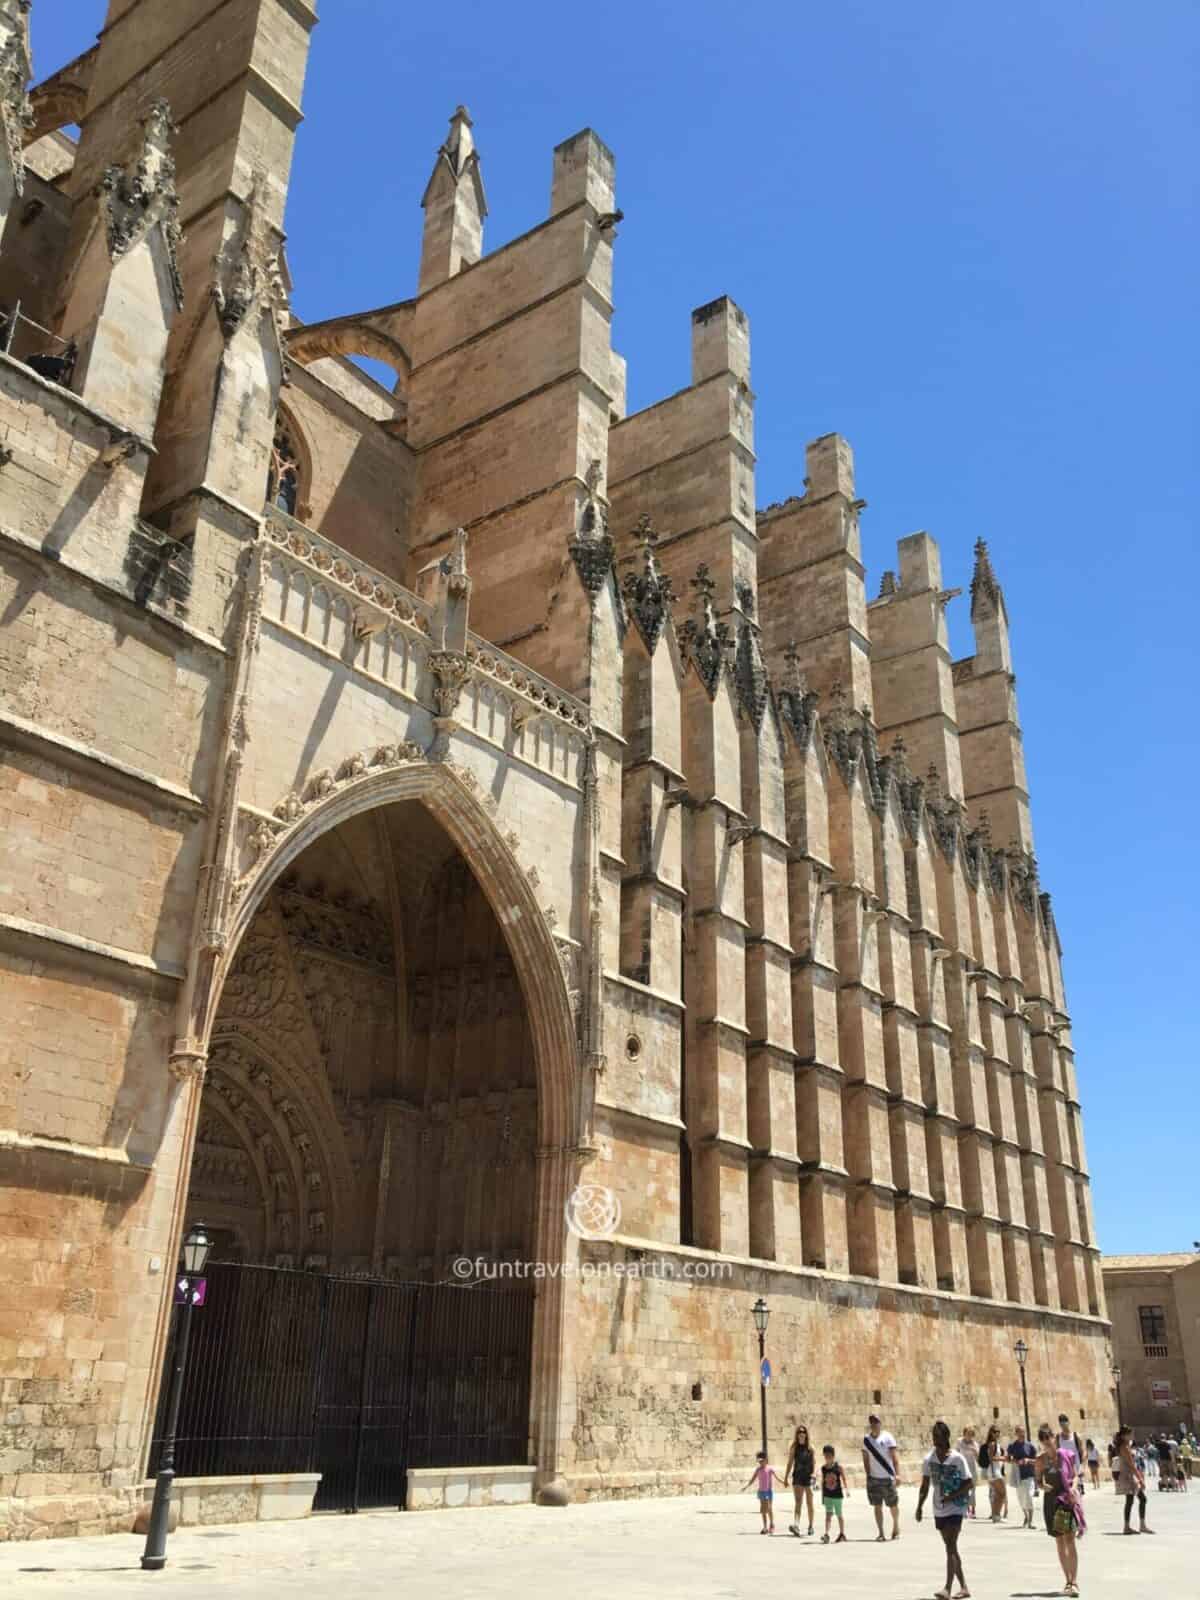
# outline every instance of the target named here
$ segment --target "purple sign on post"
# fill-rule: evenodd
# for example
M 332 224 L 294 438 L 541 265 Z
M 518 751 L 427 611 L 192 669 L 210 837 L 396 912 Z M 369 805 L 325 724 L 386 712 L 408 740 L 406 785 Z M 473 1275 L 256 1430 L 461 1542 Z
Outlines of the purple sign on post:
M 174 1304 L 179 1305 L 189 1304 L 189 1290 L 190 1292 L 190 1302 L 193 1307 L 205 1305 L 207 1281 L 203 1276 L 191 1280 L 185 1275 L 180 1275 L 175 1282 Z

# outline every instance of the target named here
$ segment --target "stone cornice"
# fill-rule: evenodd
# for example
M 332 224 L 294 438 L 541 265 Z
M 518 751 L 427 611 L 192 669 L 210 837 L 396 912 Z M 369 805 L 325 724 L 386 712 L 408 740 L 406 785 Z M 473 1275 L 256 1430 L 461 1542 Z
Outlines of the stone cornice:
M 39 946 L 44 950 L 55 950 L 64 955 L 121 967 L 151 982 L 163 980 L 173 985 L 183 981 L 186 975 L 184 968 L 175 964 L 162 962 L 141 953 L 127 950 L 4 913 L 0 913 L 0 942 Z
M 43 728 L 0 708 L 0 740 L 14 747 L 51 755 L 66 766 L 89 772 L 98 781 L 133 792 L 151 803 L 164 805 L 187 812 L 203 812 L 207 806 L 203 797 L 181 786 L 124 762 L 94 747 L 60 732 Z

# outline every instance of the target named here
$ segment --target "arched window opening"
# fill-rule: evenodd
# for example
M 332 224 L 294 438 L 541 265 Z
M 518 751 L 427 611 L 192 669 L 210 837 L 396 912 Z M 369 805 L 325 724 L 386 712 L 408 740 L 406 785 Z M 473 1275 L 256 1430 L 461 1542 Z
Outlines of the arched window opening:
M 281 421 L 276 429 L 272 446 L 266 498 L 269 505 L 281 510 L 293 517 L 297 517 L 300 494 L 300 467 L 298 454 L 287 426 Z

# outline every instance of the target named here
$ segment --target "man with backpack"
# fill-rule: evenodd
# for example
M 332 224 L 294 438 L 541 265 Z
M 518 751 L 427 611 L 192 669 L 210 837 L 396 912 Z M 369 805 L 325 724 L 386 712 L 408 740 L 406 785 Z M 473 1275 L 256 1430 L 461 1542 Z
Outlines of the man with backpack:
M 1081 1498 L 1085 1492 L 1084 1476 L 1085 1472 L 1085 1454 L 1079 1436 L 1071 1429 L 1070 1420 L 1066 1414 L 1059 1414 L 1058 1425 L 1059 1430 L 1056 1441 L 1056 1448 L 1074 1455 L 1074 1478 L 1076 1491 Z
M 868 1433 L 864 1435 L 862 1455 L 869 1503 L 873 1509 L 877 1528 L 877 1542 L 885 1542 L 883 1506 L 889 1506 L 892 1516 L 892 1540 L 900 1538 L 898 1489 L 899 1465 L 896 1441 L 891 1434 L 883 1431 L 880 1416 L 871 1413 L 868 1420 Z

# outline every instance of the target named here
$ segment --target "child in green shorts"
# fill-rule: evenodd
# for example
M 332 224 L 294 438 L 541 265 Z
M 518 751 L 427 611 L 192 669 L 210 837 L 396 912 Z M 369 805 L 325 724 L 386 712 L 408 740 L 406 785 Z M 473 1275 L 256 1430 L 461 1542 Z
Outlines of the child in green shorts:
M 823 1461 L 821 1469 L 822 1502 L 825 1512 L 825 1531 L 821 1542 L 829 1544 L 833 1517 L 837 1518 L 839 1530 L 836 1543 L 846 1542 L 846 1537 L 843 1511 L 844 1499 L 849 1494 L 844 1470 L 836 1458 L 836 1453 L 833 1445 L 826 1445 L 823 1449 Z

